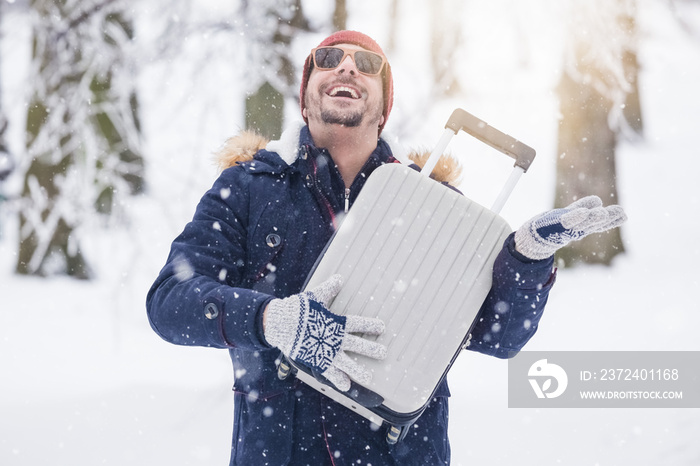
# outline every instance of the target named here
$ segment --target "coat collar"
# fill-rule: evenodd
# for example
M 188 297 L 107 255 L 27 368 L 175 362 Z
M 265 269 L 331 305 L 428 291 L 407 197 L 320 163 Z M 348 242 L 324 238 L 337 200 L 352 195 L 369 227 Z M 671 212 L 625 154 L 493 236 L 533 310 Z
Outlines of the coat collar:
M 227 140 L 214 154 L 218 166 L 221 171 L 227 168 L 246 162 L 244 166 L 247 171 L 254 172 L 279 173 L 287 169 L 296 162 L 300 155 L 300 150 L 305 146 L 314 147 L 306 125 L 300 121 L 295 121 L 284 131 L 279 140 L 270 141 L 252 131 L 245 130 Z M 450 155 L 443 155 L 437 165 L 431 177 L 441 182 L 445 182 L 453 186 L 458 186 L 462 168 L 455 158 Z M 408 154 L 408 159 L 420 167 L 424 165 L 430 151 L 414 151 Z M 392 150 L 384 139 L 380 138 L 378 142 L 378 151 L 392 155 Z

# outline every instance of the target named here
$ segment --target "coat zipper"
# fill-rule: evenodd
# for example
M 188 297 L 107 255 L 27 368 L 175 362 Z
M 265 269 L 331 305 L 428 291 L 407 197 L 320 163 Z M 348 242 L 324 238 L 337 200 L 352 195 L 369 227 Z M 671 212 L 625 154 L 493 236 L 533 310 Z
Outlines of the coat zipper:
M 350 188 L 345 187 L 344 208 L 344 212 L 347 214 L 349 210 L 349 206 Z
M 321 199 L 330 217 L 331 223 L 334 230 L 337 230 L 337 226 L 334 211 L 330 203 L 323 193 L 318 184 L 317 173 L 317 166 L 315 162 L 312 157 L 308 158 L 311 160 L 312 168 L 312 182 L 316 192 Z M 306 153 L 308 157 L 308 148 L 306 148 Z

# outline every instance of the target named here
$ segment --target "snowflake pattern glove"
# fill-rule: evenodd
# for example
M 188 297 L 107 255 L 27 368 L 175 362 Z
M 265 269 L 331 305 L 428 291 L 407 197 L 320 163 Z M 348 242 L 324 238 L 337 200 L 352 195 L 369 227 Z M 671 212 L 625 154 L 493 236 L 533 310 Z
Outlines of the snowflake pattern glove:
M 550 257 L 557 250 L 572 241 L 580 239 L 590 234 L 603 232 L 621 225 L 628 219 L 622 207 L 615 205 L 603 207 L 601 199 L 596 196 L 587 196 L 573 203 L 566 207 L 549 211 L 534 217 L 527 222 L 516 231 L 515 236 L 516 250 L 530 259 L 539 260 Z
M 264 335 L 269 344 L 278 348 L 288 357 L 297 363 L 318 371 L 341 391 L 349 391 L 351 378 L 364 385 L 371 381 L 371 373 L 345 353 L 352 352 L 376 359 L 386 358 L 386 346 L 350 334 L 355 333 L 378 335 L 384 332 L 384 323 L 378 319 L 351 315 L 347 316 L 336 315 L 326 308 L 339 291 L 343 283 L 339 275 L 335 275 L 312 290 L 293 295 L 284 299 L 274 299 L 268 304 L 266 312 Z

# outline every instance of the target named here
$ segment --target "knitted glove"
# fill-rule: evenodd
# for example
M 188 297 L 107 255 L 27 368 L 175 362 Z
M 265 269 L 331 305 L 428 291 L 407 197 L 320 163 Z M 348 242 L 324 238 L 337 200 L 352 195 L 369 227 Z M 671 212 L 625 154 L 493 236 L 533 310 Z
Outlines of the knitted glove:
M 264 335 L 269 344 L 278 348 L 288 357 L 294 361 L 317 371 L 342 391 L 350 390 L 350 377 L 364 385 L 371 381 L 371 373 L 344 352 L 353 352 L 376 359 L 383 359 L 386 355 L 386 347 L 378 343 L 361 338 L 349 333 L 381 334 L 384 330 L 384 324 L 380 319 L 357 316 L 339 316 L 330 311 L 326 308 L 340 290 L 342 283 L 339 275 L 335 275 L 312 290 L 293 295 L 284 299 L 273 299 L 266 308 Z
M 534 217 L 527 222 L 516 231 L 515 236 L 516 250 L 530 259 L 539 260 L 550 257 L 557 250 L 574 240 L 578 240 L 592 233 L 599 233 L 620 226 L 628 219 L 621 206 L 615 205 L 602 208 L 602 200 L 596 196 L 587 196 L 573 203 L 566 207 L 549 211 Z

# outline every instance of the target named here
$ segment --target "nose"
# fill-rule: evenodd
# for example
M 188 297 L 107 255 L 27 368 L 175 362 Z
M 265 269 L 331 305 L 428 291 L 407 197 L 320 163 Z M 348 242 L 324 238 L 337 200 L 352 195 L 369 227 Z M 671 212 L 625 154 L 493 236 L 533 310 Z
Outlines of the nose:
M 350 75 L 354 75 L 358 73 L 358 71 L 352 57 L 348 54 L 341 63 L 336 69 L 337 74 L 341 74 L 347 71 Z

